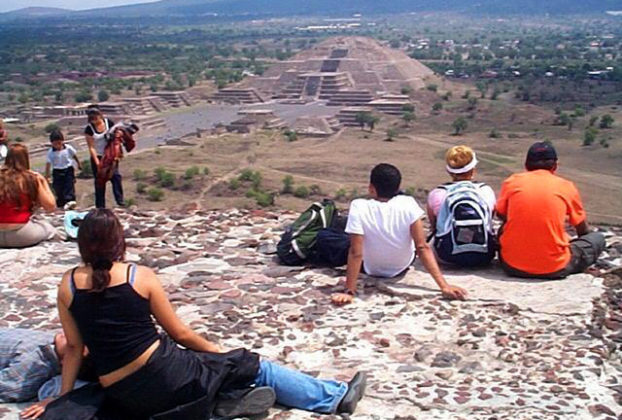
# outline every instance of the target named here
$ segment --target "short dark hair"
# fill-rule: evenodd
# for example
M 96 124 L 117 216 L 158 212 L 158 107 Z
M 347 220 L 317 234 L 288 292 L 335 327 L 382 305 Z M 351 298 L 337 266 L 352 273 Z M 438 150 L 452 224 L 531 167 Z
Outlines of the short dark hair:
M 54 129 L 54 130 L 50 132 L 49 138 L 50 142 L 53 142 L 59 140 L 64 140 L 64 136 L 62 132 L 58 129 Z
M 532 161 L 528 160 L 524 163 L 527 171 L 531 171 L 544 169 L 545 170 L 552 170 L 555 166 L 557 162 L 557 159 L 547 159 L 543 160 Z
M 377 165 L 372 169 L 370 177 L 370 182 L 376 190 L 378 197 L 383 198 L 391 198 L 398 194 L 401 182 L 401 175 L 399 170 L 393 165 L 385 163 L 382 163 Z
M 89 119 L 94 116 L 101 115 L 99 116 L 103 115 L 103 114 L 98 105 L 94 104 L 88 106 L 86 112 L 87 116 Z

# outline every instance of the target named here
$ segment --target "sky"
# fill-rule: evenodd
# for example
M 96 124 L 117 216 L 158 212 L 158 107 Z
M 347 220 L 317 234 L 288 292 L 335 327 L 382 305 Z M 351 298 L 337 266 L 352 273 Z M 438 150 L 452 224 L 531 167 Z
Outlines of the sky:
M 0 0 L 0 13 L 28 7 L 54 7 L 78 10 L 131 4 L 152 2 L 158 0 L 105 0 L 95 1 L 73 0 Z

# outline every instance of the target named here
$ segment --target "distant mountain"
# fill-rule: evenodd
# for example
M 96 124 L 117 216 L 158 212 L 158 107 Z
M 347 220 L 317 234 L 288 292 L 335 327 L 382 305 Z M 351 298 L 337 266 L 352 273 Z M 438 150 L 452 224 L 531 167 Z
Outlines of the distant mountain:
M 610 10 L 622 10 L 622 0 L 514 0 L 481 0 L 477 1 L 461 0 L 438 0 L 433 2 L 426 0 L 393 0 L 387 1 L 367 0 L 204 0 L 163 0 L 158 2 L 119 8 L 131 13 L 137 12 L 146 15 L 155 15 L 164 14 L 176 16 L 195 16 L 214 13 L 230 15 L 345 15 L 354 13 L 375 14 L 385 14 L 424 11 L 448 11 L 483 14 L 567 14 L 600 13 Z
M 28 7 L 0 14 L 1 16 L 6 17 L 14 17 L 16 18 L 33 17 L 56 16 L 71 13 L 71 10 L 59 8 L 43 7 Z
M 63 9 L 39 8 L 30 8 L 4 14 L 0 14 L 0 20 L 5 21 L 9 18 L 20 18 L 67 15 L 76 18 L 93 16 L 129 18 L 162 17 L 175 17 L 191 19 L 214 14 L 232 16 L 264 17 L 275 16 L 347 16 L 357 12 L 367 15 L 431 11 L 467 13 L 483 15 L 506 15 L 510 14 L 529 15 L 591 14 L 600 13 L 610 10 L 622 10 L 622 0 L 478 0 L 474 1 L 464 0 L 438 0 L 433 2 L 426 0 L 391 0 L 387 1 L 369 0 L 193 0 L 162 0 L 157 2 L 71 12 Z

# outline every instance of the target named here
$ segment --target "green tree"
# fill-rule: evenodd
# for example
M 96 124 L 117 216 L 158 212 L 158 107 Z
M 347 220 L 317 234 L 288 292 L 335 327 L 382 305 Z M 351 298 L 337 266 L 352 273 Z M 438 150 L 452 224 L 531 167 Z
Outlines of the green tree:
M 439 102 L 436 102 L 432 107 L 432 111 L 437 114 L 443 109 L 443 104 Z
M 90 92 L 86 91 L 81 91 L 74 96 L 75 101 L 78 102 L 88 102 L 92 100 L 93 98 L 92 94 Z
M 402 114 L 402 119 L 408 124 L 412 123 L 415 119 L 415 114 L 412 112 L 407 111 Z
M 471 97 L 469 98 L 468 99 L 468 105 L 467 109 L 471 111 L 476 109 L 478 101 L 479 100 L 475 97 Z
M 298 186 L 294 191 L 294 196 L 300 198 L 306 198 L 308 197 L 310 193 L 308 188 L 305 186 Z
M 476 84 L 476 87 L 479 92 L 480 92 L 481 96 L 481 98 L 485 98 L 488 88 L 488 84 L 486 82 L 482 81 L 478 81 Z
M 468 124 L 467 120 L 463 117 L 458 117 L 452 124 L 452 126 L 454 130 L 454 135 L 459 135 L 463 133 L 467 128 Z

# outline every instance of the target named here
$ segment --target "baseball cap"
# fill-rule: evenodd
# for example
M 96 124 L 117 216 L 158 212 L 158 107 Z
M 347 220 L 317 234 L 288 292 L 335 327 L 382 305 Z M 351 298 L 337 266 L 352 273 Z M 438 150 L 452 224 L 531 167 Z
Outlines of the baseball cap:
M 551 143 L 547 142 L 535 142 L 529 149 L 527 155 L 526 161 L 531 162 L 546 160 L 557 160 L 557 154 L 555 149 Z

